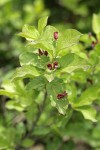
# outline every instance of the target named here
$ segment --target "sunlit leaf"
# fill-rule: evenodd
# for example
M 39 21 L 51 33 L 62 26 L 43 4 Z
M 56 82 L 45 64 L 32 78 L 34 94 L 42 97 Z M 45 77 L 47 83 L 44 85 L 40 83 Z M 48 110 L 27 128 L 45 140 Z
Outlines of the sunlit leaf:
M 24 37 L 28 40 L 33 40 L 38 39 L 39 35 L 39 33 L 35 27 L 33 26 L 28 25 L 24 25 L 21 33 L 17 34 L 20 36 Z
M 80 32 L 74 29 L 66 29 L 68 30 L 64 31 L 65 32 L 61 34 L 58 38 L 56 50 L 60 52 L 60 50 L 70 47 L 78 43 L 79 39 L 82 35 Z
M 47 17 L 42 17 L 38 22 L 38 29 L 40 32 L 44 29 L 47 24 L 48 17 L 46 16 Z
M 98 121 L 96 119 L 96 110 L 90 106 L 83 106 L 81 107 L 76 108 L 76 110 L 82 113 L 85 119 L 88 119 L 94 122 Z
M 86 70 L 89 68 L 90 68 L 90 66 L 88 62 L 86 62 L 88 61 L 84 59 L 73 53 L 69 53 L 71 54 L 68 54 L 60 58 L 58 61 L 60 65 L 61 69 L 62 72 L 66 72 L 70 73 L 77 69 L 83 68 L 81 69 Z
M 30 65 L 25 65 L 27 66 L 23 66 L 16 69 L 16 71 L 13 76 L 13 80 L 17 79 L 21 79 L 29 77 L 29 78 L 33 78 L 32 77 L 40 75 L 40 72 L 34 67 Z

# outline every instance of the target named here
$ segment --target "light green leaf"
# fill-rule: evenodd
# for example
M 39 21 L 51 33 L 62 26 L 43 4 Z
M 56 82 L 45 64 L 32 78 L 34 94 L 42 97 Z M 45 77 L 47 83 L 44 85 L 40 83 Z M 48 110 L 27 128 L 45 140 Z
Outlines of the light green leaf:
M 17 35 L 24 37 L 28 40 L 33 40 L 38 39 L 39 35 L 39 33 L 35 27 L 33 26 L 32 26 L 25 24 L 23 27 L 22 32 Z
M 63 33 L 58 37 L 57 46 L 56 50 L 60 52 L 60 50 L 70 47 L 78 43 L 79 39 L 82 35 L 80 32 L 74 29 L 66 29 L 68 30 L 64 31 L 64 33 Z
M 95 34 L 99 34 L 100 32 L 100 14 L 96 15 L 98 14 L 93 14 L 92 24 L 92 28 Z
M 82 113 L 85 119 L 88 119 L 94 122 L 98 121 L 95 119 L 96 115 L 96 110 L 90 106 L 84 106 L 80 107 L 74 109 Z
M 1 86 L 3 89 L 0 89 L 0 95 L 4 95 L 11 98 L 15 96 L 13 95 L 16 95 L 16 92 L 14 83 L 13 83 L 10 81 L 9 80 L 5 80 Z
M 22 146 L 28 148 L 26 147 L 31 147 L 34 143 L 35 142 L 31 139 L 27 138 L 22 142 Z
M 11 110 L 23 111 L 24 109 L 25 108 L 21 106 L 20 102 L 16 102 L 15 100 L 11 100 L 6 103 L 6 108 L 10 109 Z
M 46 49 L 47 50 L 55 50 L 54 39 L 54 32 L 58 31 L 55 27 L 48 25 L 50 26 L 47 26 L 45 30 L 41 35 L 39 42 L 40 44 L 41 42 L 42 46 L 43 44 Z
M 40 74 L 39 70 L 34 67 L 30 65 L 26 66 L 28 65 L 17 68 L 15 73 L 14 73 L 12 81 L 13 80 L 19 79 L 28 78 L 26 77 L 32 78 L 32 77 L 40 75 Z
M 34 90 L 33 89 L 41 90 L 45 89 L 46 85 L 48 82 L 46 78 L 42 76 L 37 76 L 39 77 L 34 77 L 33 79 L 29 80 L 31 81 L 27 84 L 26 89 Z
M 60 58 L 58 61 L 61 67 L 61 71 L 63 72 L 67 72 L 70 73 L 77 69 L 83 68 L 81 69 L 87 70 L 90 66 L 88 62 L 86 62 L 88 61 L 84 59 L 73 53 L 69 53 L 71 54 L 68 54 Z
M 1 89 L 0 91 L 0 95 L 3 95 L 11 98 L 14 97 L 15 93 L 11 92 L 10 92 L 6 90 Z
M 50 62 L 49 57 L 48 57 L 44 55 L 41 55 L 39 58 L 38 54 L 26 52 L 25 52 L 21 54 L 19 60 L 20 58 L 20 62 L 21 66 L 26 65 L 32 65 L 38 67 L 36 68 L 40 68 L 45 69 L 47 67 L 47 63 Z
M 36 66 L 38 62 L 38 54 L 28 53 L 30 52 L 25 52 L 21 54 L 20 57 L 19 56 L 21 66 L 26 65 L 31 65 Z
M 38 22 L 38 29 L 40 33 L 43 29 L 44 29 L 47 24 L 48 17 L 46 16 L 47 17 L 42 17 Z
M 66 88 L 65 89 L 65 85 L 61 79 L 55 78 L 52 82 L 48 83 L 47 88 L 48 97 L 49 97 L 51 101 L 51 105 L 57 108 L 59 112 L 60 113 L 64 115 L 66 114 L 66 111 L 68 107 L 68 102 L 67 97 L 63 98 L 58 100 L 57 97 L 57 96 L 59 93 L 63 93 L 64 92 Z
M 39 126 L 37 127 L 35 127 L 34 130 L 33 134 L 38 136 L 41 135 L 45 135 L 49 133 L 50 132 L 50 128 L 46 127 L 48 128 L 40 126 Z
M 5 80 L 2 85 L 3 88 L 9 92 L 14 93 L 15 91 L 15 87 L 14 83 L 13 83 L 9 80 Z
M 93 86 L 87 89 L 83 92 L 82 91 L 82 95 L 80 96 L 75 104 L 75 106 L 80 106 L 89 105 L 98 98 L 99 98 L 100 88 L 100 86 L 98 85 L 94 85 L 96 86 Z

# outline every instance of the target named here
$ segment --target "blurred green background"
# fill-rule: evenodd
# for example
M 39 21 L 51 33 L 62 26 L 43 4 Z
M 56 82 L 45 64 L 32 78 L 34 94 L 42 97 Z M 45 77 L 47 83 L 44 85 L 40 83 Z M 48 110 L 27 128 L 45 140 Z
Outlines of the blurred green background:
M 26 41 L 16 35 L 22 30 L 22 26 L 25 24 L 29 24 L 31 25 L 36 24 L 38 19 L 43 16 L 49 16 L 49 19 L 48 24 L 49 24 L 53 25 L 61 30 L 63 30 L 69 28 L 74 28 L 78 30 L 83 33 L 88 33 L 92 31 L 92 25 L 91 27 L 93 13 L 97 13 L 97 15 L 100 11 L 100 0 L 0 0 L 0 84 L 5 79 L 10 77 L 13 73 L 14 69 L 18 66 L 19 66 L 19 62 L 18 57 L 20 53 L 26 49 L 25 42 Z M 76 115 L 77 121 L 75 121 L 75 118 L 70 118 L 73 123 L 69 123 L 66 131 L 63 130 L 62 134 L 63 136 L 64 137 L 63 142 L 63 150 L 100 150 L 100 123 L 94 124 L 92 122 L 80 119 L 82 117 Z M 48 142 L 47 146 L 47 150 L 56 150 L 58 146 L 61 139 L 58 132 L 54 130 L 54 134 L 55 138 L 51 140 L 48 138 L 47 140 L 45 136 L 44 137 L 44 143 Z M 3 112 L 3 105 L 1 100 L 0 103 L 0 117 L 2 118 L 0 121 L 0 125 L 1 123 L 3 118 L 4 121 Z M 21 123 L 18 127 L 19 132 L 23 132 L 23 126 Z M 10 132 L 8 129 L 7 133 L 5 130 L 4 132 L 10 139 L 9 132 Z M 68 140 L 66 136 L 63 135 L 67 135 L 66 134 L 70 137 Z M 40 150 L 43 150 L 43 148 L 40 144 Z M 13 116 L 11 111 L 10 115 Z M 98 120 L 100 120 L 100 117 L 98 117 Z M 66 146 L 66 142 L 67 144 L 67 149 Z M 9 115 L 7 116 L 9 119 Z M 77 143 L 76 145 L 75 147 L 75 143 Z

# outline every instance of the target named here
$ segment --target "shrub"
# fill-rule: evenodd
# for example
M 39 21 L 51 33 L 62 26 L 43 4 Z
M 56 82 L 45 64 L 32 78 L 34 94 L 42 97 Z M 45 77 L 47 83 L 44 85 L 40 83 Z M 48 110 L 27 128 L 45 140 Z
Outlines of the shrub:
M 83 35 L 78 31 L 74 29 L 68 29 L 62 32 L 53 26 L 47 25 L 47 21 L 48 17 L 41 18 L 38 22 L 38 27 L 28 25 L 24 25 L 22 32 L 17 35 L 21 36 L 27 39 L 27 49 L 21 54 L 19 58 L 21 67 L 17 68 L 11 80 L 4 81 L 2 85 L 2 89 L 0 91 L 0 95 L 5 95 L 10 98 L 6 102 L 6 106 L 8 113 L 8 119 L 10 116 L 10 119 L 14 117 L 14 119 L 9 128 L 9 124 L 8 125 L 7 130 L 5 127 L 1 127 L 0 142 L 0 148 L 5 149 L 25 149 L 25 147 L 31 147 L 37 141 L 36 137 L 48 135 L 48 139 L 44 139 L 45 143 L 47 142 L 46 149 L 50 146 L 50 141 L 53 133 L 56 138 L 53 138 L 53 143 L 57 144 L 55 149 L 58 149 L 59 145 L 59 136 L 64 139 L 64 137 L 66 142 L 65 134 L 68 126 L 69 132 L 67 133 L 69 139 L 76 131 L 82 127 L 84 132 L 84 124 L 77 125 L 80 121 L 76 119 L 78 114 L 81 121 L 84 122 L 83 115 L 85 119 L 92 120 L 90 121 L 94 122 L 98 121 L 96 115 L 97 111 L 96 107 L 98 102 L 100 91 L 100 81 L 99 77 L 100 73 L 100 62 L 99 53 L 100 43 L 99 45 L 100 38 L 99 19 L 99 15 L 94 14 L 93 19 L 93 30 L 96 35 L 88 34 Z M 13 110 L 17 117 L 17 118 L 12 113 L 12 116 L 8 110 Z M 70 127 L 75 128 L 74 132 Z M 76 124 L 74 127 L 74 119 Z M 52 149 L 54 149 L 54 145 L 52 145 Z M 72 131 L 73 134 L 71 134 L 71 129 Z M 6 141 L 5 138 L 5 133 L 6 135 Z M 61 149 L 63 146 L 61 144 Z M 45 141 L 48 140 L 49 142 Z

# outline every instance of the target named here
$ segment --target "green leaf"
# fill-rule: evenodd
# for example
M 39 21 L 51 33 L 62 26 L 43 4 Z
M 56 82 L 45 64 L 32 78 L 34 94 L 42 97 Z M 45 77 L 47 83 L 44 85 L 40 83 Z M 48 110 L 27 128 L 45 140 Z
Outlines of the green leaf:
M 15 93 L 10 92 L 6 90 L 2 90 L 1 88 L 0 93 L 0 95 L 3 95 L 11 98 L 14 97 Z
M 31 90 L 35 89 L 40 91 L 41 90 L 45 89 L 46 85 L 48 82 L 46 78 L 42 76 L 37 76 L 39 77 L 33 77 L 35 78 L 31 79 L 29 83 L 27 84 L 26 89 L 30 89 Z
M 16 95 L 16 92 L 14 83 L 10 82 L 12 81 L 6 80 L 5 80 L 2 85 L 1 87 L 4 89 L 0 89 L 0 95 L 4 95 L 11 98 L 15 96 L 13 95 Z
M 15 87 L 14 83 L 13 83 L 9 80 L 5 80 L 2 85 L 3 88 L 9 92 L 14 93 L 15 91 Z
M 20 103 L 21 102 L 16 102 L 15 100 L 11 100 L 6 103 L 6 108 L 10 109 L 11 110 L 23 111 L 24 109 L 23 105 L 22 107 Z
M 12 81 L 13 80 L 19 79 L 28 78 L 26 77 L 32 78 L 32 77 L 40 75 L 39 69 L 38 71 L 35 67 L 34 67 L 30 65 L 26 66 L 28 65 L 17 68 L 15 73 L 14 73 Z
M 96 115 L 96 110 L 90 106 L 84 106 L 80 107 L 74 109 L 82 113 L 85 119 L 88 119 L 94 122 L 98 121 L 95 119 Z
M 14 142 L 15 138 L 14 140 L 15 133 L 14 132 L 14 128 L 9 127 L 5 127 L 4 129 L 4 125 L 2 126 L 0 122 L 0 150 L 13 150 L 14 146 Z
M 57 108 L 59 112 L 60 113 L 64 115 L 66 114 L 66 111 L 68 107 L 68 102 L 67 97 L 63 98 L 58 100 L 57 97 L 57 95 L 60 93 L 62 93 L 67 90 L 64 89 L 66 89 L 65 85 L 61 79 L 55 78 L 54 80 L 49 83 L 48 82 L 47 89 L 48 97 L 49 97 L 51 101 L 51 105 Z
M 61 50 L 72 46 L 78 43 L 79 39 L 82 35 L 80 32 L 74 29 L 66 29 L 68 30 L 64 31 L 64 33 L 62 33 L 59 37 L 57 42 L 57 46 L 56 50 L 60 52 L 59 50 Z
M 33 26 L 27 25 L 27 24 L 23 26 L 22 32 L 17 35 L 24 37 L 28 40 L 33 40 L 38 39 L 39 35 L 39 33 L 35 27 Z
M 92 28 L 95 34 L 99 34 L 100 32 L 100 14 L 96 15 L 98 14 L 93 14 L 92 24 Z
M 54 39 L 54 32 L 58 31 L 55 27 L 48 25 L 50 26 L 47 26 L 45 30 L 41 35 L 40 40 L 39 38 L 39 42 L 40 44 L 41 42 L 42 46 L 43 44 L 46 49 L 47 50 L 53 50 L 51 51 L 55 50 Z
M 42 17 L 38 22 L 38 29 L 40 33 L 43 29 L 44 29 L 47 24 L 48 17 L 46 16 L 47 17 Z
M 93 86 L 87 89 L 83 92 L 82 92 L 81 96 L 77 99 L 77 102 L 73 105 L 77 106 L 80 106 L 89 105 L 98 98 L 99 98 L 100 88 L 100 86 L 98 85 L 94 85 L 96 86 Z
M 33 133 L 35 135 L 39 135 L 37 136 L 41 135 L 45 135 L 49 133 L 50 132 L 50 128 L 46 127 L 48 128 L 40 126 L 39 127 L 35 127 Z
M 88 72 L 81 69 L 80 70 L 76 70 L 71 77 L 71 80 L 74 80 L 75 82 L 86 83 L 87 78 L 89 77 L 89 73 Z
M 58 60 L 59 63 L 61 68 L 61 71 L 64 72 L 70 73 L 77 69 L 83 68 L 81 69 L 87 70 L 90 66 L 86 59 L 84 59 L 73 53 L 69 53 L 71 54 L 68 54 L 64 56 L 59 59 Z
M 31 53 L 27 52 L 25 52 L 21 54 L 20 57 L 19 56 L 21 66 L 26 65 L 31 65 L 36 66 L 38 62 L 38 54 Z
M 21 54 L 19 60 L 20 58 L 20 62 L 21 66 L 26 65 L 32 65 L 38 67 L 36 68 L 40 68 L 45 69 L 47 67 L 47 63 L 51 61 L 50 60 L 49 57 L 48 57 L 44 55 L 41 55 L 39 58 L 38 54 L 27 52 L 25 52 Z
M 22 142 L 22 146 L 27 148 L 32 146 L 34 143 L 35 142 L 31 139 L 27 138 Z

